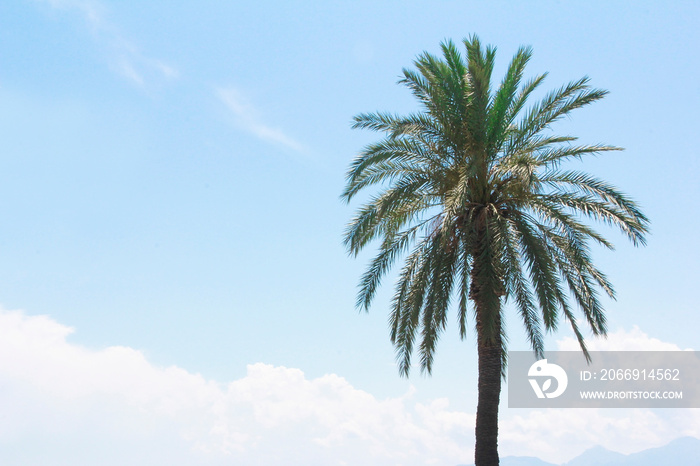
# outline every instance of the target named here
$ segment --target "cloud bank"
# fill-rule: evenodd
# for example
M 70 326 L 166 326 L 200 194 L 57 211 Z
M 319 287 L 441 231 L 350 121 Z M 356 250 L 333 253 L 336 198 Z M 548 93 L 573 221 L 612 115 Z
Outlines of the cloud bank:
M 676 438 L 683 436 L 700 437 L 700 409 L 558 409 L 536 410 L 514 409 L 501 419 L 499 445 L 506 454 L 522 456 L 535 456 L 553 463 L 563 463 L 598 444 L 610 450 L 628 454 L 665 445 Z M 684 349 L 675 344 L 651 337 L 635 325 L 631 330 L 620 329 L 608 333 L 607 338 L 592 338 L 588 340 L 588 349 L 592 351 L 680 351 Z M 573 336 L 557 340 L 557 351 L 581 351 L 578 342 Z
M 223 384 L 175 367 L 156 367 L 134 348 L 115 346 L 97 350 L 70 343 L 72 329 L 46 316 L 29 316 L 20 311 L 0 311 L 0 462 L 4 465 L 184 465 L 393 465 L 466 464 L 472 462 L 475 415 L 450 409 L 447 398 L 420 403 L 413 392 L 380 400 L 333 373 L 309 380 L 301 370 L 258 363 L 249 365 L 245 377 Z M 665 444 L 680 436 L 700 436 L 700 410 L 509 410 L 501 408 L 500 446 L 502 455 L 534 456 L 560 463 L 595 445 L 627 453 Z M 616 335 L 623 346 L 626 340 L 654 340 L 636 329 Z
M 67 339 L 73 330 L 45 316 L 28 316 L 18 311 L 0 311 L 0 392 L 6 406 L 0 419 L 0 452 L 16 452 L 0 459 L 3 464 L 160 464 L 183 465 L 212 464 L 290 465 L 333 464 L 401 464 L 460 463 L 470 458 L 474 419 L 473 415 L 451 411 L 445 399 L 426 404 L 411 402 L 410 394 L 382 401 L 355 387 L 334 373 L 309 381 L 301 370 L 260 364 L 248 365 L 246 377 L 229 383 L 218 383 L 176 367 L 161 368 L 151 365 L 139 350 L 116 346 L 96 351 L 70 343 Z
M 683 349 L 674 343 L 664 342 L 658 339 L 650 337 L 637 326 L 633 326 L 631 330 L 618 329 L 616 332 L 609 332 L 607 338 L 596 338 L 587 340 L 587 346 L 589 350 L 594 351 L 681 351 L 690 349 Z M 568 337 L 557 341 L 557 349 L 560 351 L 580 351 L 580 346 L 576 339 L 572 337 Z

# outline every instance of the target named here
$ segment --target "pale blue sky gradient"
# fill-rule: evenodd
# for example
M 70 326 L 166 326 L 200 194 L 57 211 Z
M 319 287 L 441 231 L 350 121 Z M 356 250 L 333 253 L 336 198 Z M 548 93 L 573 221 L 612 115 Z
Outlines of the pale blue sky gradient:
M 96 0 L 16 0 L 0 3 L 0 302 L 5 310 L 23 309 L 27 316 L 45 315 L 76 330 L 67 341 L 96 351 L 116 345 L 137 349 L 156 367 L 176 366 L 222 383 L 245 377 L 248 363 L 301 369 L 310 379 L 333 373 L 380 399 L 402 396 L 413 384 L 418 402 L 447 397 L 452 408 L 474 412 L 476 382 L 474 341 L 459 342 L 455 328 L 448 329 L 438 348 L 433 378 L 399 379 L 389 339 L 386 314 L 393 284 L 388 279 L 369 315 L 354 310 L 356 284 L 371 254 L 351 260 L 342 247 L 342 231 L 358 204 L 344 205 L 339 199 L 347 166 L 360 149 L 378 135 L 350 130 L 351 116 L 368 111 L 410 112 L 417 108 L 408 91 L 396 84 L 401 71 L 423 50 L 438 52 L 441 39 L 459 40 L 472 33 L 498 47 L 497 78 L 521 43 L 535 49 L 527 76 L 549 71 L 545 91 L 586 75 L 611 95 L 555 126 L 556 132 L 574 134 L 586 143 L 604 142 L 627 150 L 586 160 L 579 167 L 608 180 L 636 199 L 652 221 L 648 247 L 635 249 L 616 233 L 609 232 L 618 249 L 613 253 L 596 250 L 595 259 L 617 287 L 618 301 L 606 303 L 611 331 L 639 329 L 650 338 L 697 350 L 700 321 L 696 295 L 700 249 L 697 244 L 699 184 L 697 110 L 700 106 L 700 6 L 695 2 L 364 2 L 151 2 Z M 528 349 L 515 313 L 507 318 L 511 350 Z M 549 339 L 551 347 L 571 333 L 564 330 Z

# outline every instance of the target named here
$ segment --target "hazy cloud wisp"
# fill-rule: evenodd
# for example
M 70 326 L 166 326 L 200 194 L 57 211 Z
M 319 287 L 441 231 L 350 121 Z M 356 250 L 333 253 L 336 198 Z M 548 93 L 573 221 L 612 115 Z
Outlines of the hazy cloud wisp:
M 234 88 L 217 88 L 216 93 L 219 98 L 234 115 L 236 119 L 236 124 L 242 128 L 260 139 L 267 142 L 281 145 L 299 153 L 304 151 L 304 146 L 278 129 L 273 128 L 262 122 L 257 111 L 249 102 L 241 92 Z
M 83 18 L 97 40 L 108 49 L 108 56 L 110 67 L 118 73 L 138 86 L 144 86 L 148 80 L 158 77 L 168 79 L 177 78 L 179 73 L 175 68 L 158 59 L 150 57 L 140 52 L 137 46 L 120 32 L 116 26 L 107 20 L 104 6 L 98 2 L 90 0 L 34 0 L 56 9 L 77 11 Z

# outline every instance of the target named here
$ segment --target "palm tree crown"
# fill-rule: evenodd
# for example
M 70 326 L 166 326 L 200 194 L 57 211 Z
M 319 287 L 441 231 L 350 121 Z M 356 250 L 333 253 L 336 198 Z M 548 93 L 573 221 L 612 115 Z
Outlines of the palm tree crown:
M 532 51 L 528 46 L 518 49 L 498 87 L 492 89 L 491 80 L 496 48 L 483 47 L 475 36 L 465 40 L 466 60 L 452 42 L 442 43 L 442 59 L 425 52 L 414 61 L 416 71 L 405 69 L 400 83 L 406 85 L 421 104 L 422 111 L 404 117 L 382 112 L 356 115 L 353 126 L 385 133 L 383 140 L 367 146 L 351 164 L 342 198 L 349 202 L 359 192 L 372 186 L 379 192 L 361 207 L 345 232 L 345 244 L 354 256 L 373 240 L 380 239 L 379 252 L 361 279 L 357 305 L 367 310 L 384 275 L 398 259 L 403 261 L 390 312 L 391 339 L 396 349 L 401 374 L 408 375 L 418 332 L 421 370 L 431 372 L 437 339 L 445 327 L 451 300 L 456 302 L 461 338 L 467 335 L 469 301 L 475 316 L 480 364 L 480 389 L 499 390 L 505 354 L 502 321 L 502 302 L 512 300 L 522 320 L 531 346 L 539 356 L 543 351 L 543 331 L 555 330 L 562 317 L 568 320 L 587 358 L 588 353 L 572 304 L 580 310 L 594 335 L 606 334 L 606 321 L 597 290 L 615 296 L 607 277 L 592 264 L 589 246 L 590 240 L 612 250 L 612 244 L 588 225 L 591 218 L 619 228 L 635 245 L 644 244 L 648 221 L 633 201 L 609 184 L 588 174 L 563 168 L 561 162 L 619 148 L 603 144 L 577 145 L 575 137 L 552 135 L 550 125 L 572 111 L 603 98 L 608 92 L 590 87 L 587 76 L 548 93 L 540 101 L 526 108 L 526 101 L 544 80 L 546 73 L 520 84 Z M 481 386 L 483 371 L 497 372 L 497 387 L 492 373 L 489 384 Z M 480 359 L 490 351 L 490 362 Z

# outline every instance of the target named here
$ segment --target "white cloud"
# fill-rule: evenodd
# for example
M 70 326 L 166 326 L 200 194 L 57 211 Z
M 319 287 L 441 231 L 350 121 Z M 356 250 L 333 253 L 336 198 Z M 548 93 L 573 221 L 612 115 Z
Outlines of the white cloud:
M 257 111 L 249 102 L 241 92 L 233 88 L 217 88 L 216 93 L 220 99 L 234 115 L 239 126 L 264 141 L 281 145 L 298 152 L 303 152 L 304 148 L 301 144 L 278 129 L 270 127 L 262 122 Z
M 178 77 L 178 70 L 158 59 L 153 58 L 141 53 L 136 45 L 125 37 L 114 24 L 110 23 L 106 18 L 105 7 L 99 2 L 92 0 L 34 0 L 56 9 L 77 11 L 83 18 L 98 41 L 108 49 L 110 67 L 118 73 L 138 86 L 143 86 L 149 80 L 157 77 L 171 79 Z
M 507 410 L 501 420 L 499 444 L 503 455 L 536 456 L 550 462 L 559 463 L 569 460 L 586 450 L 597 445 L 626 454 L 664 445 L 681 436 L 692 436 L 700 438 L 700 409 L 563 409 L 529 410 Z M 635 325 L 631 330 L 620 329 L 609 333 L 607 338 L 588 339 L 588 348 L 592 351 L 678 351 L 683 350 L 678 345 L 651 337 Z M 557 351 L 581 351 L 576 338 L 568 337 L 557 341 Z
M 614 332 L 609 332 L 607 338 L 596 338 L 587 340 L 587 348 L 592 351 L 681 351 L 683 349 L 673 343 L 665 342 L 649 336 L 638 328 L 638 326 L 634 326 L 630 331 L 620 329 Z M 572 337 L 567 337 L 557 341 L 557 349 L 561 351 L 579 351 L 580 347 L 576 339 Z
M 499 426 L 501 455 L 535 456 L 554 463 L 560 463 L 570 460 L 584 451 L 598 445 L 613 451 L 627 454 L 667 444 L 674 439 L 683 436 L 692 436 L 700 438 L 700 409 L 550 409 L 546 410 L 513 410 L 511 415 L 502 418 Z
M 339 375 L 329 374 L 310 381 L 300 369 L 251 364 L 245 377 L 223 385 L 176 367 L 156 368 L 136 349 L 116 346 L 94 351 L 68 342 L 72 330 L 46 316 L 29 316 L 17 311 L 0 311 L 0 394 L 4 406 L 0 422 L 0 452 L 16 451 L 23 455 L 21 464 L 44 464 L 49 457 L 52 464 L 166 464 L 177 465 L 218 464 L 368 464 L 458 464 L 470 460 L 474 415 L 451 411 L 446 399 L 423 405 L 411 400 L 411 393 L 384 401 L 354 387 Z M 0 463 L 13 464 L 7 453 L 0 453 Z M 83 449 L 88 438 L 93 449 Z
M 175 367 L 156 367 L 134 348 L 114 346 L 95 351 L 69 342 L 72 329 L 46 316 L 28 316 L 20 311 L 0 311 L 0 463 L 30 465 L 183 465 L 390 465 L 463 464 L 472 462 L 475 415 L 450 409 L 447 398 L 418 403 L 413 390 L 401 396 L 381 400 L 355 387 L 338 375 L 330 374 L 314 379 L 307 378 L 301 370 L 258 363 L 249 365 L 245 377 L 223 384 Z M 700 410 L 616 410 L 590 409 L 510 410 L 502 406 L 499 443 L 501 455 L 534 456 L 560 463 L 598 444 L 623 454 L 662 445 L 680 436 L 700 436 Z M 653 339 L 636 329 L 613 333 L 623 347 L 633 341 L 651 342 L 661 349 L 670 344 Z

